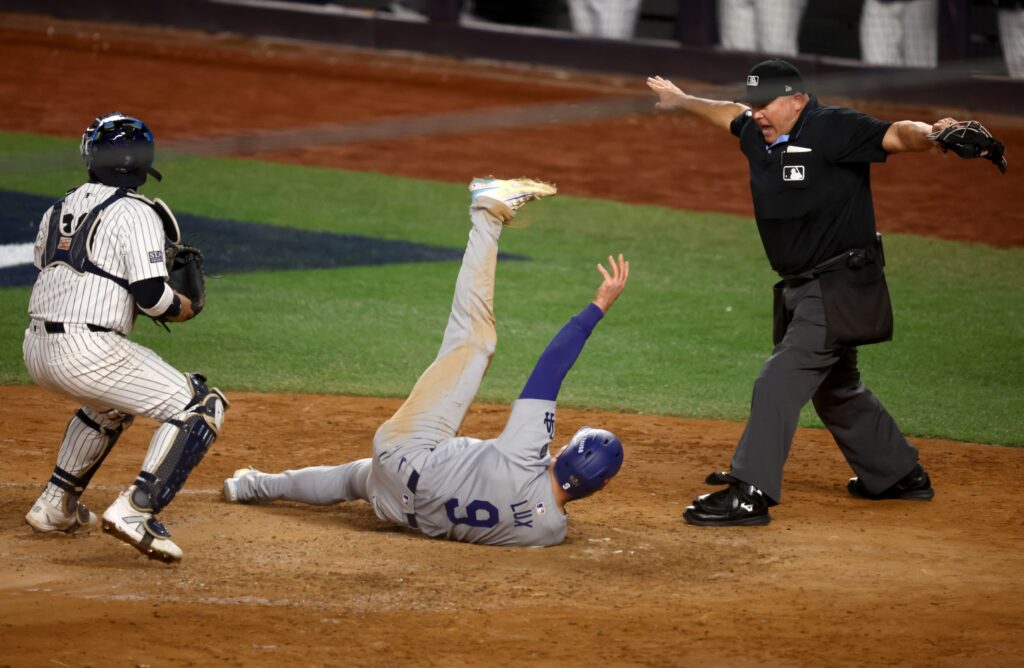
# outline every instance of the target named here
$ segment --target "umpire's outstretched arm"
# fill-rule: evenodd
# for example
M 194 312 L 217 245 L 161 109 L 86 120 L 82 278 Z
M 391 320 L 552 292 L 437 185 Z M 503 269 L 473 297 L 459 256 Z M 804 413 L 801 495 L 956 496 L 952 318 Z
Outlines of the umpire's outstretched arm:
M 647 78 L 647 86 L 660 97 L 655 109 L 663 111 L 671 111 L 676 110 L 690 112 L 702 118 L 711 124 L 729 132 L 731 123 L 735 118 L 749 109 L 746 105 L 735 102 L 714 100 L 696 97 L 685 93 L 670 81 L 659 76 Z

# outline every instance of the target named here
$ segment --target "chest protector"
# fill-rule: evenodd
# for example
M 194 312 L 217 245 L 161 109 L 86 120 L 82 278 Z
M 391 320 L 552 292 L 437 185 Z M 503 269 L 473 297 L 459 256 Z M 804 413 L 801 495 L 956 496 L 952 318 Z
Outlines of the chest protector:
M 90 210 L 75 217 L 73 213 L 63 211 L 66 199 L 73 191 L 54 204 L 48 223 L 47 240 L 42 259 L 42 269 L 57 264 L 64 264 L 79 273 L 91 273 L 111 280 L 128 290 L 128 280 L 113 275 L 98 267 L 91 259 L 91 246 L 105 209 L 125 197 L 139 200 L 152 207 L 161 219 L 167 239 L 172 243 L 179 243 L 181 236 L 177 222 L 169 208 L 159 198 L 151 200 L 126 188 L 118 188 L 115 192 Z

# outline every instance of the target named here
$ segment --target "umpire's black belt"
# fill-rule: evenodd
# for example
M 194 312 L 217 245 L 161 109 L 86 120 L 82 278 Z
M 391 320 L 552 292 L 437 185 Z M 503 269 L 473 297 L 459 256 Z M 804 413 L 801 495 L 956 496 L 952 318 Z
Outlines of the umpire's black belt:
M 874 247 L 853 249 L 832 257 L 817 265 L 807 272 L 801 274 L 781 276 L 783 284 L 788 288 L 796 288 L 817 279 L 820 275 L 845 267 L 852 269 L 859 269 L 868 263 L 877 261 L 884 266 L 884 261 L 881 251 L 880 238 Z
M 50 334 L 61 334 L 66 333 L 66 328 L 64 323 L 47 321 L 43 323 L 45 331 Z M 92 324 L 85 324 L 85 327 L 92 332 L 112 332 L 112 329 Z

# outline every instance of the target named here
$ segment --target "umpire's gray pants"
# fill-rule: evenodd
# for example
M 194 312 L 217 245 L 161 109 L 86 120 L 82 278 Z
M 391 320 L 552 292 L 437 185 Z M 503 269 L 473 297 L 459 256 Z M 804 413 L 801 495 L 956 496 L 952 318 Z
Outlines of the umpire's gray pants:
M 750 418 L 732 459 L 731 472 L 738 479 L 758 487 L 774 502 L 780 502 L 784 462 L 788 456 L 802 407 L 811 399 L 818 414 L 835 439 L 848 463 L 870 492 L 880 492 L 896 482 L 912 470 L 918 460 L 918 451 L 907 442 L 893 419 L 878 400 L 860 381 L 856 347 L 826 348 L 826 320 L 819 282 L 814 280 L 797 287 L 784 289 L 785 308 L 792 318 L 784 337 L 765 364 L 754 386 Z

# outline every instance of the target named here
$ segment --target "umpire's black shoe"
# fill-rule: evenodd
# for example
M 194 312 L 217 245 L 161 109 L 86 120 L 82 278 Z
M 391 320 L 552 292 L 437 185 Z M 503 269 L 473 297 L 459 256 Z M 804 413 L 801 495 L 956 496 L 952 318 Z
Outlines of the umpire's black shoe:
M 684 510 L 683 517 L 688 524 L 701 526 L 757 526 L 769 524 L 771 518 L 768 510 L 770 502 L 758 488 L 733 478 L 727 489 L 697 497 L 692 504 Z
M 847 485 L 848 492 L 855 497 L 873 500 L 893 499 L 912 500 L 931 500 L 934 496 L 934 491 L 931 485 L 929 476 L 926 470 L 918 463 L 912 471 L 896 483 L 880 493 L 871 493 L 863 486 L 858 477 L 850 478 Z

